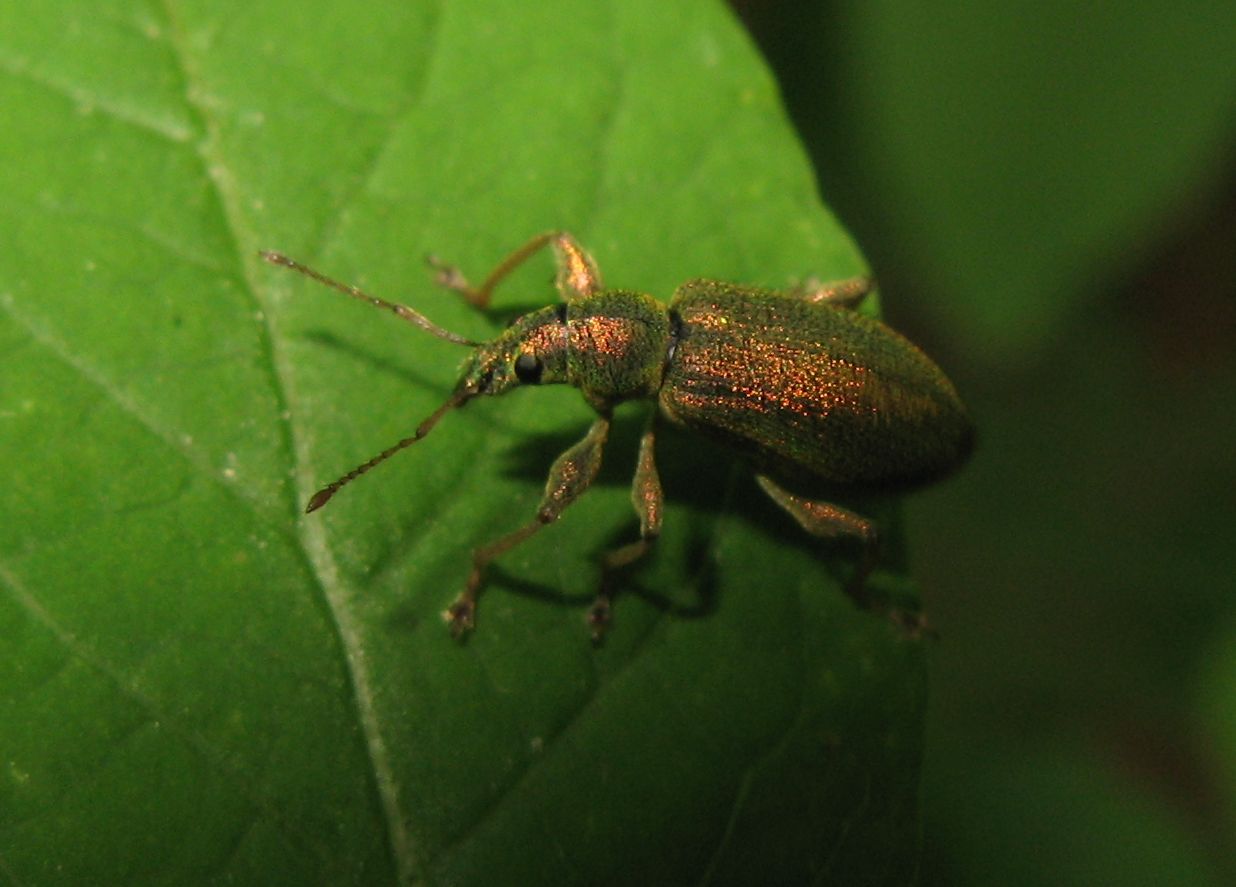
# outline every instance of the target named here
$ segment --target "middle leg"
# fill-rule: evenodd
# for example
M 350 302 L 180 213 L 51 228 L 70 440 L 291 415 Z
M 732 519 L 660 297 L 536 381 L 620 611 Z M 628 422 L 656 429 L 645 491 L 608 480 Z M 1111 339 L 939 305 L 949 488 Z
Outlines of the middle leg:
M 602 573 L 600 590 L 588 613 L 588 621 L 591 627 L 594 641 L 600 639 L 610 623 L 614 588 L 614 573 L 645 556 L 659 536 L 662 522 L 663 494 L 658 472 L 655 463 L 655 432 L 656 412 L 650 415 L 640 443 L 638 459 L 631 492 L 631 500 L 640 522 L 640 539 L 603 554 L 601 561 Z

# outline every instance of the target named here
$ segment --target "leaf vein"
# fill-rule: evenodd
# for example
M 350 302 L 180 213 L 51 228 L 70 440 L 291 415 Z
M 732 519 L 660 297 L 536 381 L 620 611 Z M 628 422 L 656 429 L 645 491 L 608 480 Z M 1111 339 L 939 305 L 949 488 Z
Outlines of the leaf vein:
M 289 491 L 289 496 L 306 496 L 310 481 L 307 475 L 307 443 L 294 432 L 291 407 L 292 375 L 280 347 L 274 311 L 261 300 L 253 235 L 245 223 L 239 189 L 221 148 L 215 108 L 200 101 L 204 79 L 189 48 L 191 44 L 178 13 L 176 0 L 162 0 L 169 41 L 180 73 L 186 105 L 201 122 L 205 135 L 197 151 L 219 203 L 226 232 L 233 242 L 235 260 L 248 284 L 246 290 L 261 310 L 264 347 L 280 416 L 288 417 L 281 424 L 286 449 L 293 464 L 296 490 Z M 401 883 L 412 883 L 419 859 L 401 804 L 398 784 L 380 723 L 360 624 L 355 614 L 351 591 L 342 579 L 321 521 L 301 522 L 300 544 L 325 600 L 341 645 L 378 802 L 386 823 L 392 861 Z
M 259 502 L 241 486 L 227 480 L 198 449 L 171 430 L 162 426 L 155 418 L 147 413 L 139 402 L 101 372 L 75 356 L 70 348 L 37 321 L 27 317 L 14 306 L 12 296 L 4 295 L 0 297 L 0 308 L 29 334 L 32 341 L 75 372 L 84 380 L 99 390 L 122 411 L 179 454 L 205 478 L 214 484 L 258 519 L 264 516 Z
M 12 78 L 38 86 L 66 99 L 80 110 L 100 110 L 112 119 L 156 136 L 165 141 L 179 145 L 189 142 L 194 137 L 192 131 L 171 121 L 145 114 L 143 110 L 92 92 L 82 86 L 49 76 L 34 69 L 29 62 L 17 58 L 0 56 L 0 72 Z
M 8 590 L 10 598 L 38 624 L 42 626 L 69 655 L 102 676 L 146 715 L 147 722 L 163 725 L 200 756 L 205 763 L 226 777 L 253 806 L 268 815 L 275 826 L 296 847 L 317 857 L 325 864 L 323 852 L 316 842 L 303 835 L 276 810 L 271 800 L 255 792 L 251 787 L 253 780 L 226 762 L 226 756 L 199 731 L 179 721 L 127 678 L 122 671 L 53 616 L 6 563 L 0 562 L 0 584 Z M 132 735 L 139 725 L 126 735 Z

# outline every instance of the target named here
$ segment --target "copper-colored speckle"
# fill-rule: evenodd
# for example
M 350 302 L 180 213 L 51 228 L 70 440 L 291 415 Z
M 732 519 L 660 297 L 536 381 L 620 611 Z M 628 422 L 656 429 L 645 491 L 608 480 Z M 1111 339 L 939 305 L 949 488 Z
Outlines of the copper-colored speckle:
M 599 316 L 589 316 L 570 321 L 570 347 L 587 353 L 591 351 L 609 358 L 621 357 L 630 347 L 633 340 L 631 333 L 632 322 L 626 318 Z

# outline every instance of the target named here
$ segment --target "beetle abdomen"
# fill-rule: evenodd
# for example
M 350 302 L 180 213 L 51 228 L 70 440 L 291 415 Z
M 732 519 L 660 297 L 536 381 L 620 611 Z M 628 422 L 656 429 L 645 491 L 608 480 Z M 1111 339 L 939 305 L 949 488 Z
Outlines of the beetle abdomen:
M 821 483 L 832 489 L 901 489 L 934 480 L 958 466 L 969 452 L 973 428 L 955 390 L 939 368 L 914 345 L 878 321 L 848 310 L 777 293 L 700 279 L 680 286 L 669 307 L 677 322 L 677 338 L 658 399 L 662 410 L 674 422 L 723 442 L 745 454 L 758 468 L 791 483 Z

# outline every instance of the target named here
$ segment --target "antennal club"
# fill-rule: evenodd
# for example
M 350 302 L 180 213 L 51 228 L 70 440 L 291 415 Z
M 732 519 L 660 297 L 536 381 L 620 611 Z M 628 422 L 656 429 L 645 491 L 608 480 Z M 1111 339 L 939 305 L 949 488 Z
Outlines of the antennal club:
M 344 294 L 391 311 L 403 319 L 440 338 L 456 344 L 472 347 L 482 344 L 465 338 L 435 325 L 428 318 L 411 308 L 370 295 L 356 287 L 336 280 L 279 252 L 269 251 L 260 251 L 259 256 L 267 262 L 294 270 Z

